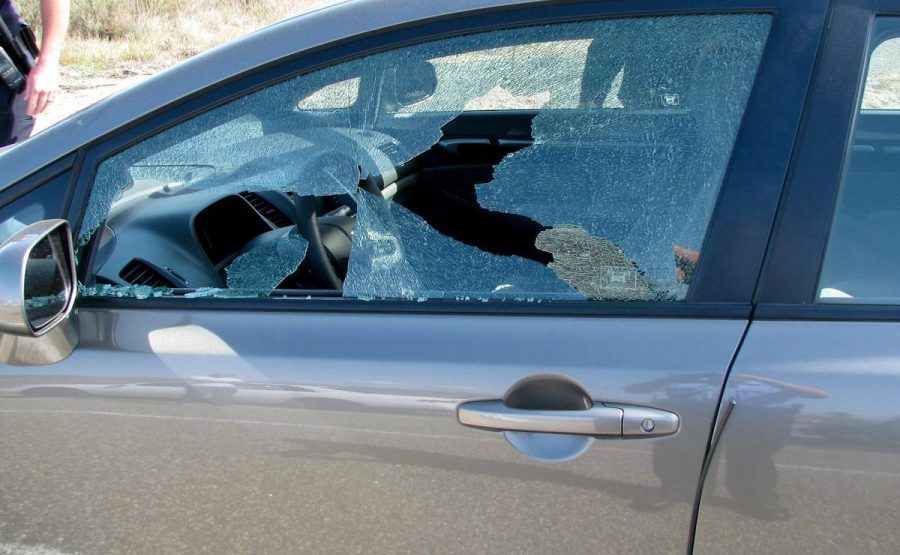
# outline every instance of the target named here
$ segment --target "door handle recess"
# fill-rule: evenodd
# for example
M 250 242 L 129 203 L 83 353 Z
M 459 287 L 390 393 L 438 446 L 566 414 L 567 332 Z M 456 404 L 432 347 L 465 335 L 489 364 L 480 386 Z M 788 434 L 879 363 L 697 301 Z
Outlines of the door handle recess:
M 537 410 L 510 408 L 500 400 L 462 402 L 457 409 L 457 420 L 465 426 L 495 431 L 549 433 L 590 436 L 600 438 L 622 438 L 659 437 L 674 434 L 680 427 L 679 417 L 673 413 L 657 409 L 630 405 L 594 403 L 592 407 L 584 410 Z

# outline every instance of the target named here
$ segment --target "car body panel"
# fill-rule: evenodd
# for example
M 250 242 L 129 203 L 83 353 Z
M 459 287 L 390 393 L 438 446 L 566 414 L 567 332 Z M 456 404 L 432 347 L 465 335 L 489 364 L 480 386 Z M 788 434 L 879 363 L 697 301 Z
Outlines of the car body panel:
M 720 435 L 701 494 L 695 545 L 697 553 L 721 552 L 721 545 L 740 546 L 740 551 L 760 553 L 785 552 L 894 553 L 897 549 L 895 492 L 900 478 L 897 394 L 897 338 L 899 314 L 896 304 L 878 304 L 878 296 L 830 299 L 819 296 L 820 288 L 841 286 L 841 272 L 875 281 L 888 276 L 896 282 L 888 237 L 844 248 L 863 258 L 843 257 L 856 267 L 822 266 L 828 242 L 844 232 L 833 226 L 842 184 L 852 172 L 860 211 L 890 210 L 895 196 L 878 197 L 880 183 L 889 183 L 896 166 L 882 163 L 897 145 L 897 111 L 859 111 L 870 52 L 887 35 L 879 35 L 879 17 L 896 19 L 900 13 L 895 2 L 834 1 L 794 157 L 791 172 L 756 295 L 754 317 L 730 375 L 720 409 L 716 433 Z M 858 263 L 873 252 L 866 265 Z
M 4 489 L 0 512 L 3 536 L 67 551 L 151 551 L 274 552 L 591 551 L 681 552 L 685 548 L 697 479 L 722 380 L 745 326 L 741 320 L 617 319 L 443 315 L 403 315 L 137 310 L 81 310 L 78 316 L 82 339 L 77 352 L 61 363 L 28 371 L 2 366 L 0 467 L 14 479 Z M 502 398 L 511 386 L 527 376 L 561 374 L 582 385 L 595 400 L 650 406 L 678 413 L 682 428 L 670 438 L 596 441 L 579 457 L 563 463 L 541 463 L 516 452 L 499 433 L 469 429 L 456 422 L 455 407 L 462 400 Z
M 897 489 L 900 485 L 900 412 L 895 393 L 900 387 L 900 353 L 897 349 L 900 324 L 887 322 L 756 321 L 751 325 L 726 387 L 723 403 L 737 401 L 731 416 L 722 425 L 722 434 L 703 493 L 696 535 L 695 553 L 719 553 L 723 544 L 740 545 L 742 552 L 773 553 L 797 552 L 894 553 L 897 547 Z

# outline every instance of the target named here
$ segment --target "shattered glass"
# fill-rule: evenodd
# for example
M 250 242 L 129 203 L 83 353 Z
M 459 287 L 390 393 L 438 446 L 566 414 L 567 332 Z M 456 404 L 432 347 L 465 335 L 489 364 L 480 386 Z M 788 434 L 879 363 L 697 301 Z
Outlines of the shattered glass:
M 129 298 L 144 299 L 151 298 L 168 297 L 173 295 L 173 289 L 161 287 L 158 288 L 145 285 L 133 286 L 123 286 L 107 284 L 100 284 L 92 286 L 85 286 L 79 283 L 78 294 L 81 297 L 108 297 Z
M 306 97 L 297 103 L 297 110 L 324 110 L 343 109 L 351 107 L 356 101 L 358 97 L 361 79 L 356 77 L 328 85 Z
M 682 298 L 687 288 L 677 281 L 675 248 L 699 251 L 772 19 L 766 15 L 651 18 L 615 21 L 599 28 L 589 53 L 582 86 L 583 109 L 567 111 L 541 110 L 532 122 L 533 146 L 507 156 L 496 169 L 493 182 L 478 187 L 478 200 L 485 208 L 528 216 L 546 226 L 579 226 L 587 235 L 616 244 L 625 256 L 637 263 L 650 289 Z M 555 96 L 571 97 L 571 82 L 556 82 L 546 108 L 552 108 Z M 618 76 L 616 100 L 623 107 L 612 111 L 595 108 L 611 103 L 610 88 Z
M 591 39 L 564 39 L 565 33 L 558 41 L 548 33 L 542 33 L 541 41 L 433 58 L 431 62 L 435 67 L 439 77 L 437 89 L 431 97 L 413 105 L 400 107 L 400 113 L 443 111 L 449 105 L 457 105 L 460 97 L 466 99 L 463 107 L 464 111 L 485 110 L 526 110 L 539 109 L 547 104 L 553 91 L 557 92 L 553 104 L 558 108 L 576 108 L 579 104 L 580 84 Z M 564 95 L 554 83 L 572 83 Z M 538 37 L 530 37 L 533 42 Z
M 677 300 L 686 293 L 771 22 L 767 14 L 614 19 L 503 30 L 456 37 L 375 54 L 295 77 L 232 101 L 157 134 L 103 162 L 98 170 L 77 242 L 84 246 L 116 207 L 146 194 L 136 181 L 176 184 L 181 188 L 225 194 L 277 191 L 320 197 L 347 195 L 355 199 L 357 213 L 343 295 L 361 298 L 410 298 Z M 442 127 L 466 110 L 539 110 L 532 123 L 533 144 L 506 156 L 495 169 L 493 182 L 477 186 L 477 200 L 484 209 L 527 217 L 544 227 L 534 246 L 553 257 L 547 265 L 514 256 L 494 255 L 442 234 L 406 207 L 357 190 L 365 177 L 386 175 L 429 149 L 442 138 Z M 268 294 L 303 261 L 309 244 L 297 237 L 275 241 L 237 257 L 227 270 L 227 288 L 199 287 L 187 297 Z M 134 288 L 112 288 L 104 293 L 136 295 Z
M 228 289 L 254 291 L 267 296 L 287 277 L 297 269 L 305 257 L 308 247 L 308 242 L 300 236 L 285 236 L 271 243 L 261 245 L 238 257 L 226 268 Z
M 171 297 L 177 295 L 172 288 L 164 287 L 155 287 L 144 285 L 123 286 L 107 284 L 100 284 L 92 286 L 86 286 L 79 284 L 78 293 L 79 297 L 103 297 L 132 298 L 141 300 L 151 298 Z M 258 297 L 262 294 L 259 290 L 237 289 L 228 289 L 209 287 L 202 287 L 180 295 L 186 298 L 215 297 L 242 298 L 253 298 Z
M 60 294 L 38 296 L 34 297 L 28 297 L 24 299 L 24 305 L 26 312 L 50 306 L 55 306 L 64 305 L 67 300 L 66 293 L 58 293 Z
M 428 125 L 393 128 L 390 134 L 377 130 L 374 123 L 378 98 L 374 92 L 359 98 L 354 108 L 311 114 L 294 109 L 297 91 L 331 83 L 336 75 L 370 73 L 378 75 L 402 66 L 412 54 L 406 51 L 386 53 L 350 62 L 278 84 L 201 115 L 150 138 L 104 162 L 99 169 L 79 236 L 79 244 L 85 244 L 107 216 L 114 203 L 122 198 L 135 179 L 148 179 L 180 183 L 185 187 L 232 193 L 247 191 L 280 191 L 319 196 L 353 193 L 362 176 L 381 174 L 423 152 L 440 138 L 440 127 L 454 116 L 428 121 Z
M 459 298 L 528 300 L 543 299 L 584 299 L 582 295 L 555 275 L 553 271 L 537 262 L 514 256 L 493 255 L 440 234 L 421 218 L 397 203 L 392 203 L 363 191 L 358 198 L 358 218 L 347 276 L 344 282 L 344 295 L 362 298 Z
M 229 289 L 209 287 L 202 287 L 182 295 L 186 298 L 201 298 L 205 297 L 226 298 L 255 298 L 261 295 L 261 291 L 242 289 Z

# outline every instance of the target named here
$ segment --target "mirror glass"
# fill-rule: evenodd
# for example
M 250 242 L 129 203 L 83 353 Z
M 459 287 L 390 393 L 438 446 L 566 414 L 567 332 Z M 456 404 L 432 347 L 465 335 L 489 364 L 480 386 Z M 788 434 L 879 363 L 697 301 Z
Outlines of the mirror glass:
M 69 246 L 65 227 L 58 227 L 36 244 L 29 254 L 25 271 L 24 305 L 27 319 L 33 330 L 38 331 L 64 312 L 71 294 L 71 279 L 68 261 Z

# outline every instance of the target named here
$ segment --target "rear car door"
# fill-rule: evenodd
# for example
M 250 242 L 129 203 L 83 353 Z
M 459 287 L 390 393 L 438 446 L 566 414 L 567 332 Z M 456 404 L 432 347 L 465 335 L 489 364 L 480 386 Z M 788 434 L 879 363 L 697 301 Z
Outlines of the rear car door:
M 897 551 L 896 490 L 900 482 L 900 425 L 898 359 L 900 283 L 898 271 L 897 229 L 900 212 L 900 98 L 897 86 L 900 75 L 900 15 L 892 2 L 838 2 L 835 7 L 819 66 L 780 220 L 760 286 L 759 305 L 725 389 L 723 408 L 734 402 L 733 410 L 720 412 L 720 441 L 702 493 L 695 551 L 716 553 L 724 542 L 746 552 L 791 552 L 892 553 Z
M 75 353 L 55 365 L 26 368 L 2 365 L 0 533 L 5 543 L 70 551 L 352 552 L 497 551 L 680 552 L 688 545 L 696 490 L 724 378 L 747 325 L 751 296 L 779 196 L 825 14 L 825 3 L 692 3 L 684 13 L 654 4 L 608 2 L 511 9 L 425 22 L 297 57 L 186 101 L 83 152 L 68 217 L 77 227 L 82 288 L 77 317 L 81 338 Z M 24 210 L 41 187 L 22 191 L 0 214 L 13 227 L 41 217 Z

